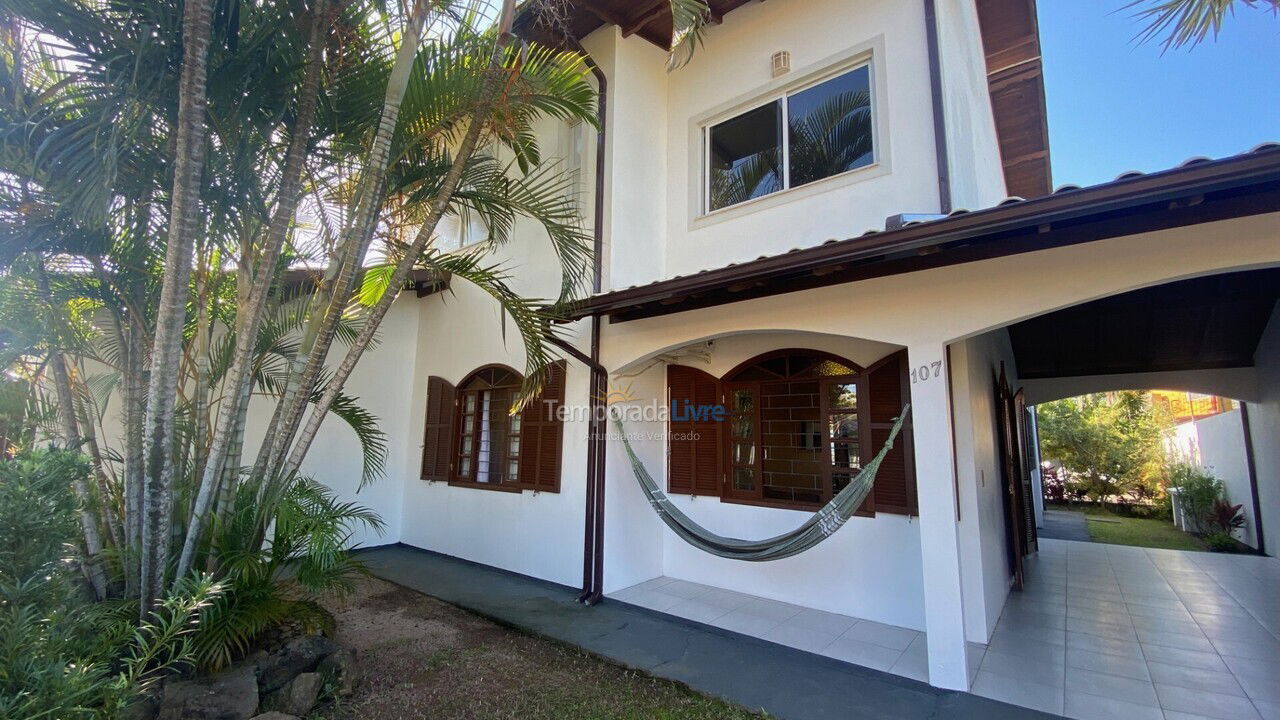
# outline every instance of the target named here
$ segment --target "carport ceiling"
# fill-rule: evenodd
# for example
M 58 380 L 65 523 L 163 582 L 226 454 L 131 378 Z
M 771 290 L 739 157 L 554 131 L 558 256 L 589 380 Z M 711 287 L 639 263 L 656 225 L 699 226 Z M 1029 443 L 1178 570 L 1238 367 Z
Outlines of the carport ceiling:
M 1036 317 L 1008 327 L 1020 377 L 1027 379 L 1222 368 L 1252 366 L 1256 348 L 1280 296 L 1280 268 L 1223 274 L 1165 284 L 1097 300 Z

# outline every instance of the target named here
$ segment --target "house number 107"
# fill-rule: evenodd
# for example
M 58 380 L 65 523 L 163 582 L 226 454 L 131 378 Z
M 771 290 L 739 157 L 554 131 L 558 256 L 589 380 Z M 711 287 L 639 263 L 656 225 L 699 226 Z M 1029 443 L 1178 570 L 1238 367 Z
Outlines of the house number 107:
M 942 365 L 942 361 L 935 361 L 928 365 L 923 365 L 918 368 L 914 368 L 910 371 L 911 381 L 914 384 L 927 381 L 927 380 L 940 377 Z

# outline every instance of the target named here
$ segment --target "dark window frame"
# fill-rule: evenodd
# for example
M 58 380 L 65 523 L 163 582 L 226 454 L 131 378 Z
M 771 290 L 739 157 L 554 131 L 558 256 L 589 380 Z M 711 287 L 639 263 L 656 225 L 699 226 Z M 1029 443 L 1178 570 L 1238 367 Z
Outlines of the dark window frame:
M 481 394 L 486 391 L 499 390 L 518 390 L 523 379 L 522 374 L 508 366 L 500 364 L 491 364 L 480 367 L 468 374 L 456 387 L 455 396 L 454 420 L 448 486 L 471 488 L 502 492 L 519 493 L 524 489 L 518 475 L 514 482 L 507 478 L 506 468 L 501 469 L 503 480 L 499 482 L 479 482 L 473 478 L 479 467 L 480 440 L 482 427 Z M 470 477 L 462 475 L 462 444 L 466 403 L 468 395 L 476 398 L 476 404 L 471 423 L 472 446 L 468 457 L 470 461 Z M 492 371 L 500 371 L 508 374 L 513 381 L 469 390 L 466 386 L 479 379 L 482 374 Z M 520 437 L 520 431 L 511 432 L 512 422 L 521 415 L 510 415 L 504 407 L 502 412 L 506 419 L 505 439 L 509 444 L 511 439 Z M 512 460 L 504 454 L 504 463 Z
M 730 431 L 724 441 L 724 474 L 720 498 L 722 502 L 809 511 L 822 507 L 834 496 L 832 484 L 836 472 L 829 454 L 834 443 L 829 423 L 833 410 L 830 406 L 827 390 L 834 385 L 855 384 L 858 397 L 859 452 L 864 453 L 870 441 L 870 430 L 867 394 L 866 369 L 846 358 L 827 352 L 803 348 L 787 348 L 764 353 L 748 359 L 721 376 L 721 395 L 729 414 Z M 820 450 L 820 498 L 812 502 L 765 497 L 763 422 L 763 386 L 814 380 L 818 385 L 818 420 L 822 439 Z M 753 451 L 754 487 L 751 491 L 735 487 L 734 468 L 749 466 L 734 461 L 735 438 L 732 429 L 732 419 L 735 414 L 733 406 L 734 390 L 749 390 L 754 398 L 752 411 L 754 434 Z M 807 375 L 792 368 L 792 359 L 803 357 L 838 363 L 854 372 L 830 376 Z M 787 359 L 787 373 L 780 374 L 760 366 L 779 359 Z M 856 513 L 863 516 L 874 515 L 874 489 Z M 756 379 L 742 380 L 741 376 L 752 371 L 757 373 Z M 758 373 L 773 373 L 776 378 L 761 377 Z
M 782 193 L 837 178 L 877 165 L 880 161 L 880 140 L 877 124 L 878 101 L 876 88 L 875 57 L 868 57 L 843 66 L 838 66 L 820 74 L 766 94 L 756 102 L 731 114 L 723 114 L 702 123 L 699 129 L 701 180 L 699 210 L 698 217 L 710 216 Z M 791 98 L 835 80 L 860 71 L 865 71 L 867 87 L 867 111 L 870 127 L 870 156 L 867 162 L 821 177 L 795 184 L 792 177 L 792 156 L 791 149 L 793 130 L 791 120 Z M 762 194 L 713 207 L 712 133 L 715 128 L 734 122 L 770 106 L 777 106 L 780 120 L 778 158 L 777 166 L 781 173 L 777 179 L 778 187 Z

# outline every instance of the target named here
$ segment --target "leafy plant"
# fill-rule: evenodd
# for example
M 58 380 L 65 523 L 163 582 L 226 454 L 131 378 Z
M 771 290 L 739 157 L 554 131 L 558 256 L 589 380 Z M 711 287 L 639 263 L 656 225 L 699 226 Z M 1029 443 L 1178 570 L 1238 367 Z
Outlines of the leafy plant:
M 1246 522 L 1242 504 L 1232 504 L 1224 498 L 1219 498 L 1214 503 L 1206 519 L 1209 526 L 1220 532 L 1231 535 L 1232 531 L 1243 528 Z
M 1197 46 L 1211 35 L 1216 38 L 1227 16 L 1233 14 L 1237 7 L 1269 10 L 1273 16 L 1280 12 L 1280 0 L 1135 0 L 1126 7 L 1139 9 L 1136 13 L 1138 18 L 1147 22 L 1147 26 L 1139 33 L 1138 40 L 1143 43 L 1164 35 L 1162 43 L 1166 49 Z
M 1205 536 L 1204 541 L 1211 551 L 1218 552 L 1229 552 L 1235 550 L 1237 546 L 1237 542 L 1229 533 L 1221 531 L 1215 531 Z
M 283 623 L 294 623 L 306 631 L 326 630 L 329 619 L 311 598 L 318 593 L 343 593 L 351 589 L 350 580 L 366 571 L 357 558 L 347 551 L 354 531 L 360 527 L 381 531 L 384 524 L 377 514 L 357 504 L 340 502 L 333 492 L 314 480 L 298 477 L 277 497 L 263 497 L 260 482 L 240 485 L 229 516 L 214 527 L 212 539 L 228 591 L 211 603 L 201 614 L 200 629 L 193 641 L 195 662 L 203 670 L 218 670 L 248 653 L 266 632 Z M 267 543 L 255 541 L 269 532 Z
M 75 475 L 89 473 L 87 460 L 71 451 L 34 451 L 0 463 L 0 718 L 111 718 L 165 674 L 189 668 L 193 659 L 193 638 L 197 619 L 223 589 L 208 576 L 183 579 L 142 623 L 137 622 L 137 602 L 125 601 L 94 602 L 84 590 L 74 545 L 78 534 L 77 506 L 70 488 Z
M 1042 404 L 1037 408 L 1042 452 L 1045 459 L 1062 466 L 1066 496 L 1086 497 L 1095 503 L 1127 496 L 1130 500 L 1149 501 L 1160 494 L 1165 477 L 1165 462 L 1162 438 L 1170 426 L 1168 418 L 1152 404 L 1148 393 L 1127 391 L 1115 393 L 1089 395 Z
M 1207 528 L 1207 521 L 1216 504 L 1224 495 L 1224 486 L 1217 478 L 1203 468 L 1189 463 L 1177 462 L 1169 466 L 1169 487 L 1177 489 L 1182 511 L 1196 533 L 1204 533 Z

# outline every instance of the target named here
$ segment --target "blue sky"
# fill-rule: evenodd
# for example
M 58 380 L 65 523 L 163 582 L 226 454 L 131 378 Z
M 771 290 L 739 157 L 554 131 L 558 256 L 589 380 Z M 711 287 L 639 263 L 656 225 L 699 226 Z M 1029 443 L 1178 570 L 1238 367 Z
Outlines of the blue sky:
M 1280 20 L 1267 12 L 1242 9 L 1215 40 L 1211 39 L 1191 50 L 1171 50 L 1164 54 L 1158 41 L 1137 46 L 1131 38 L 1143 27 L 1124 7 L 1128 0 L 1038 0 L 1040 29 L 1044 62 L 1054 183 L 1088 185 L 1108 181 L 1126 170 L 1154 171 L 1172 167 L 1193 156 L 1221 157 L 1242 152 L 1264 141 L 1280 141 Z

